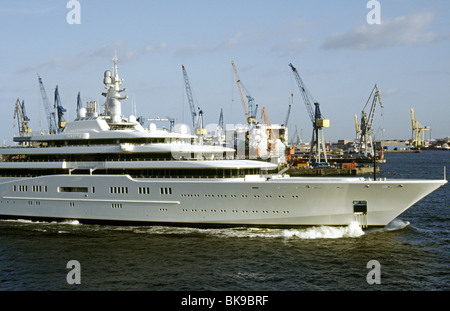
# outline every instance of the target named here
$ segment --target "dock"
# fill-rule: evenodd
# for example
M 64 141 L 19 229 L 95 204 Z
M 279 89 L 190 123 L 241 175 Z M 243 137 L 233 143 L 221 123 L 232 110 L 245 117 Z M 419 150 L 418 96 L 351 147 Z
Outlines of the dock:
M 300 176 L 347 176 L 368 175 L 373 174 L 374 169 L 373 166 L 360 166 L 353 168 L 329 167 L 305 168 L 297 168 L 293 167 L 286 170 L 285 173 L 293 177 Z M 376 165 L 376 173 L 380 173 L 380 167 Z

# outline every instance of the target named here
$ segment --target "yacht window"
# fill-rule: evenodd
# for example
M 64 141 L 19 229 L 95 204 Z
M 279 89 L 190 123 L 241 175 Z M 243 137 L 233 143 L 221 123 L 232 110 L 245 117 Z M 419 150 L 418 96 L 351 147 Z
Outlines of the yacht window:
M 58 187 L 58 192 L 88 192 L 88 187 Z

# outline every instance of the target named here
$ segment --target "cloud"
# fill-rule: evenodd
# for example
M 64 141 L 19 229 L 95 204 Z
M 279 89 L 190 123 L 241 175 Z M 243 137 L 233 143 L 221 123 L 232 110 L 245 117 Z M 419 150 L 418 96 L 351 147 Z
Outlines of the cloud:
M 221 50 L 230 48 L 238 44 L 241 36 L 241 34 L 240 32 L 238 33 L 232 37 L 226 40 L 217 46 L 214 50 L 219 51 Z
M 167 45 L 166 43 L 162 43 L 158 46 L 148 45 L 142 48 L 133 50 L 125 51 L 124 52 L 122 56 L 118 55 L 118 56 L 121 60 L 121 62 L 124 62 L 133 60 L 137 59 L 142 56 L 147 54 L 158 53 L 165 51 L 167 49 Z
M 167 49 L 167 44 L 165 43 L 163 43 L 158 46 L 155 46 L 147 45 L 144 49 L 145 52 L 150 53 L 162 52 Z
M 116 42 L 102 46 L 98 48 L 81 51 L 81 52 L 74 56 L 54 57 L 54 58 L 34 66 L 26 67 L 15 72 L 20 74 L 27 73 L 31 71 L 36 72 L 44 70 L 48 68 L 62 67 L 69 68 L 78 68 L 88 66 L 99 59 L 112 58 L 117 53 L 118 58 L 123 62 L 134 60 L 146 54 L 162 52 L 167 48 L 166 42 L 156 46 L 148 45 L 138 49 L 130 50 L 124 50 L 122 41 L 116 41 Z
M 58 6 L 48 7 L 43 7 L 41 3 L 40 5 L 39 3 L 37 7 L 31 7 L 33 6 L 28 3 L 18 3 L 16 7 L 3 7 L 5 6 L 0 7 L 0 14 L 15 15 L 44 15 L 58 10 Z M 16 3 L 12 4 L 15 5 Z
M 385 90 L 381 89 L 380 92 L 382 97 L 386 97 L 397 94 L 400 90 L 397 88 L 390 88 Z
M 215 46 L 211 46 L 194 44 L 187 45 L 180 48 L 175 52 L 175 55 L 184 57 L 191 56 L 196 54 L 209 53 L 213 53 L 218 52 L 229 49 L 240 43 L 241 33 L 237 33 L 236 35 L 227 39 Z
M 430 13 L 419 13 L 408 16 L 402 16 L 389 20 L 381 20 L 381 24 L 369 25 L 363 25 L 352 29 L 345 33 L 341 33 L 335 34 L 326 39 L 322 47 L 327 50 L 334 49 L 369 50 L 374 49 L 379 49 L 396 46 L 425 45 L 437 41 L 439 38 L 438 34 L 432 31 L 426 31 L 426 29 L 435 18 L 434 14 Z
M 283 56 L 290 55 L 290 54 L 299 52 L 305 48 L 308 44 L 308 40 L 307 40 L 303 38 L 296 38 L 285 42 L 276 44 L 272 46 L 272 51 L 280 53 L 282 57 Z
M 180 48 L 175 52 L 175 55 L 180 56 L 191 56 L 197 54 L 203 53 L 207 53 L 211 52 L 212 49 L 207 47 L 208 46 L 195 44 L 189 44 L 191 45 L 187 45 Z

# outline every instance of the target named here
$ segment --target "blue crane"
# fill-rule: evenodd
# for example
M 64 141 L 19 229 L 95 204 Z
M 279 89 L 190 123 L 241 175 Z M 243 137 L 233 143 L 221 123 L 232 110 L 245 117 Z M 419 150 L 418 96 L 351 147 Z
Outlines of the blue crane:
M 206 134 L 206 130 L 203 127 L 203 112 L 199 107 L 198 110 L 198 114 L 195 108 L 191 87 L 188 75 L 184 65 L 182 65 L 183 75 L 185 83 L 185 86 L 191 113 L 194 131 L 195 135 L 202 135 Z
M 66 122 L 64 118 L 64 112 L 66 112 L 66 109 L 62 106 L 60 98 L 58 88 L 58 84 L 55 89 L 54 103 L 54 107 L 56 110 L 58 118 L 58 131 L 62 129 L 65 126 Z
M 46 93 L 45 88 L 42 81 L 42 78 L 37 73 L 40 87 L 41 94 L 43 101 L 44 107 L 46 112 L 49 131 L 50 134 L 55 134 L 57 130 L 57 127 L 55 113 L 54 111 L 51 111 L 49 100 Z
M 297 70 L 291 63 L 289 65 L 293 72 L 300 91 L 306 107 L 313 126 L 313 130 L 312 137 L 310 144 L 310 151 L 309 160 L 310 162 L 314 151 L 315 161 L 317 162 L 321 162 L 321 155 L 323 152 L 324 160 L 327 163 L 327 157 L 324 138 L 323 133 L 323 127 L 329 127 L 329 120 L 324 118 L 323 117 L 320 110 L 319 103 L 315 101 L 311 94 L 306 87 Z M 315 108 L 313 110 L 312 103 L 314 103 Z

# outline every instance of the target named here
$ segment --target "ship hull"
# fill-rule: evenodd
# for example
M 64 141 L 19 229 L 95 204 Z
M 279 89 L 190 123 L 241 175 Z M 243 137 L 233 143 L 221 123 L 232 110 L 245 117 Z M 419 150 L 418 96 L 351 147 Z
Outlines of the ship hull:
M 159 179 L 147 178 L 137 179 L 124 175 L 55 175 L 29 178 L 0 178 L 0 214 L 2 218 L 46 219 L 59 220 L 75 219 L 81 222 L 91 223 L 184 225 L 193 226 L 276 226 L 347 225 L 356 221 L 362 226 L 384 226 L 394 219 L 415 203 L 444 184 L 446 180 L 370 180 L 359 178 L 309 178 L 281 176 L 249 176 L 242 178 L 201 179 L 197 178 L 169 178 Z

